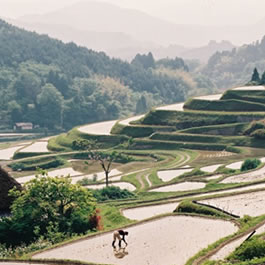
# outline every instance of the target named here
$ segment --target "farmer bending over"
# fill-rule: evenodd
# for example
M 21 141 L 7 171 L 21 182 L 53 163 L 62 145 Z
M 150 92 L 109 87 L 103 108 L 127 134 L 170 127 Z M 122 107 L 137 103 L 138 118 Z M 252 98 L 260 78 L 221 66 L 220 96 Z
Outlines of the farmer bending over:
M 128 232 L 123 230 L 117 230 L 119 231 L 115 231 L 113 234 L 113 239 L 112 246 L 115 247 L 115 243 L 117 238 L 119 241 L 119 247 L 121 247 L 121 241 L 125 241 L 124 242 L 126 245 L 127 247 L 127 242 L 125 240 L 125 236 L 128 235 Z

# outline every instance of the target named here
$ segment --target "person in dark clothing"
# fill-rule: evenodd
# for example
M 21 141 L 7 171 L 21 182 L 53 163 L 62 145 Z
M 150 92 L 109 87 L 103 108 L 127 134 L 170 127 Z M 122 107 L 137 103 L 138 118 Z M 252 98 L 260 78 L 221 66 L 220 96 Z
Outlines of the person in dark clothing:
M 118 230 L 114 232 L 113 235 L 113 239 L 112 246 L 115 247 L 115 243 L 117 238 L 119 241 L 119 247 L 121 247 L 121 243 L 123 240 L 127 247 L 127 241 L 126 243 L 125 236 L 129 235 L 128 234 L 128 232 L 123 230 Z

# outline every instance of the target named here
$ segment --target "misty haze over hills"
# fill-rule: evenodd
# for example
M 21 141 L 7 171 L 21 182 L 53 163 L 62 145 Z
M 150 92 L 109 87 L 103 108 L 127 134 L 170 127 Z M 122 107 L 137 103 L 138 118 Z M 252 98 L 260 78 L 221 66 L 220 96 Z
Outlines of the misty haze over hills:
M 145 53 L 151 50 L 156 58 L 180 56 L 187 59 L 199 59 L 205 63 L 211 55 L 217 51 L 230 50 L 234 47 L 231 43 L 221 41 L 228 40 L 234 43 L 239 43 L 243 42 L 248 43 L 252 40 L 260 39 L 264 32 L 265 19 L 256 25 L 250 26 L 211 26 L 189 25 L 178 25 L 159 18 L 154 17 L 140 11 L 122 8 L 112 4 L 100 2 L 81 2 L 71 6 L 63 8 L 53 12 L 42 15 L 32 15 L 24 16 L 14 21 L 9 20 L 10 23 L 41 33 L 45 33 L 65 41 L 73 41 L 79 44 L 98 51 L 102 50 L 111 56 L 118 57 L 124 59 L 131 60 L 138 53 Z M 215 40 L 222 43 L 213 42 L 209 43 L 210 40 Z

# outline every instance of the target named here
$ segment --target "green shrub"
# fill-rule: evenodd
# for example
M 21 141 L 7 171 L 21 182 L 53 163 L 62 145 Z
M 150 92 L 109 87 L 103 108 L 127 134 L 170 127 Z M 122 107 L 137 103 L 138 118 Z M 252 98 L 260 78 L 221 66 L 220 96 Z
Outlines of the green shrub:
M 174 212 L 185 213 L 193 213 L 206 215 L 222 217 L 227 215 L 223 213 L 220 211 L 213 209 L 209 207 L 196 204 L 189 200 L 185 200 L 183 201 L 182 201 L 174 211 Z
M 246 241 L 239 247 L 235 250 L 235 252 L 231 255 L 229 259 L 244 261 L 253 259 L 254 258 L 258 258 L 265 257 L 265 242 L 263 239 L 259 238 L 253 238 L 253 239 Z
M 261 163 L 262 162 L 258 159 L 254 158 L 255 159 L 246 159 L 242 165 L 240 170 L 243 171 L 245 171 L 257 168 Z
M 17 258 L 28 253 L 31 253 L 48 247 L 52 245 L 52 243 L 47 240 L 44 240 L 42 237 L 35 242 L 32 243 L 28 245 L 22 244 L 21 246 L 13 247 L 7 247 L 3 244 L 0 244 L 0 258 Z
M 265 129 L 259 129 L 257 130 L 252 133 L 251 134 L 250 136 L 255 138 L 258 139 L 265 139 Z
M 96 142 L 92 140 L 82 139 L 77 139 L 72 142 L 72 149 L 75 150 L 88 150 L 92 148 L 96 145 Z
M 126 189 L 121 189 L 118 187 L 114 186 L 110 186 L 102 189 L 92 191 L 94 196 L 97 200 L 98 201 L 115 200 L 119 199 L 134 198 L 135 196 L 135 194 L 131 192 Z

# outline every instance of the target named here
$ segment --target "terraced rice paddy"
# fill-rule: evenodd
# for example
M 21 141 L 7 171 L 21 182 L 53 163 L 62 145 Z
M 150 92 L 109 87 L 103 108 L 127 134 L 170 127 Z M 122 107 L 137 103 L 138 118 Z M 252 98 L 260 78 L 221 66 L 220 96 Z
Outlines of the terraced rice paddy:
M 260 181 L 264 179 L 265 177 L 265 166 L 257 170 L 250 172 L 249 172 L 242 174 L 236 175 L 225 179 L 220 183 L 234 183 L 249 182 Z
M 26 148 L 21 149 L 21 152 L 28 152 L 32 153 L 36 152 L 40 153 L 45 152 L 49 152 L 48 148 L 47 150 L 48 142 L 46 141 L 38 141 L 34 143 L 29 146 L 25 147 Z
M 213 165 L 200 168 L 200 170 L 208 173 L 212 173 L 218 169 L 219 167 L 223 165 L 224 164 L 216 164 L 218 165 Z
M 220 175 L 209 176 L 211 177 L 206 177 L 205 179 L 209 181 L 212 180 L 217 179 L 223 176 L 219 174 Z
M 179 204 L 178 202 L 172 202 L 168 203 L 157 205 L 148 206 L 132 208 L 130 209 L 126 209 L 122 211 L 123 214 L 126 218 L 134 220 L 138 220 L 138 221 L 153 217 L 157 215 L 168 213 L 172 213 L 176 208 Z
M 201 249 L 206 247 L 217 240 L 228 235 L 232 234 L 237 231 L 237 227 L 232 223 L 219 220 L 212 220 L 203 218 L 180 216 L 167 217 L 141 224 L 136 225 L 127 229 L 129 235 L 127 239 L 128 245 L 123 251 L 127 253 L 122 258 L 118 258 L 111 245 L 112 239 L 112 233 L 105 233 L 96 237 L 90 238 L 35 255 L 34 258 L 42 258 L 63 259 L 80 260 L 90 262 L 109 264 L 128 265 L 133 265 L 137 264 L 142 265 L 146 264 L 153 265 L 161 264 L 166 265 L 178 264 L 179 265 L 184 265 L 187 260 Z
M 181 168 L 183 169 L 168 170 L 158 171 L 157 174 L 158 176 L 162 181 L 167 182 L 186 173 L 190 172 L 194 169 L 192 168 L 184 168 L 186 169 Z
M 16 147 L 12 147 L 5 149 L 0 150 L 0 160 L 11 160 L 13 156 L 15 153 L 16 152 L 22 147 L 20 146 L 14 146 Z
M 117 121 L 116 120 L 114 121 L 109 121 L 97 123 L 89 124 L 78 128 L 79 131 L 87 134 L 100 135 L 110 135 L 111 130 L 114 125 Z
M 265 214 L 264 201 L 265 191 L 259 191 L 257 192 L 246 193 L 244 194 L 238 195 L 219 198 L 212 199 L 208 199 L 203 201 L 202 202 L 219 208 L 227 211 L 228 212 L 238 215 L 242 217 L 245 215 L 254 216 L 258 216 L 264 214 Z
M 228 165 L 225 167 L 227 168 L 236 170 L 241 168 L 241 164 L 242 165 L 244 161 L 238 161 L 240 162 L 235 162 Z
M 157 188 L 151 190 L 149 191 L 156 192 L 163 192 L 184 191 L 195 190 L 204 188 L 206 184 L 205 183 L 197 182 L 184 182 L 182 183 L 174 184 Z
M 83 173 L 76 171 L 69 167 L 70 168 L 64 168 L 51 171 L 48 172 L 48 174 L 50 177 L 61 176 L 68 176 L 72 177 L 83 174 Z M 30 181 L 30 180 L 35 178 L 35 174 L 33 175 L 22 177 L 20 177 L 16 179 L 20 184 L 24 184 L 25 182 Z

